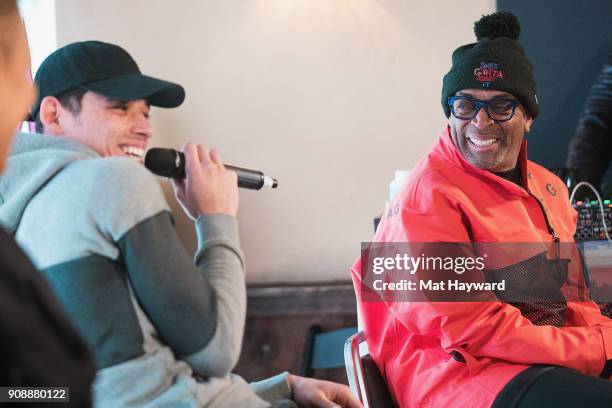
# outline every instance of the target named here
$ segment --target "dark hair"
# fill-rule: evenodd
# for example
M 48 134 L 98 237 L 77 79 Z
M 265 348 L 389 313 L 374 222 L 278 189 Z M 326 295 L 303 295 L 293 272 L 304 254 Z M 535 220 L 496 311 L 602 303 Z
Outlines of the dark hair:
M 81 108 L 81 101 L 84 95 L 87 91 L 81 88 L 74 88 L 64 92 L 56 96 L 55 96 L 59 101 L 62 107 L 67 109 L 75 115 L 79 115 Z M 41 121 L 40 116 L 40 108 L 35 119 L 36 131 L 38 133 L 44 133 L 44 126 Z

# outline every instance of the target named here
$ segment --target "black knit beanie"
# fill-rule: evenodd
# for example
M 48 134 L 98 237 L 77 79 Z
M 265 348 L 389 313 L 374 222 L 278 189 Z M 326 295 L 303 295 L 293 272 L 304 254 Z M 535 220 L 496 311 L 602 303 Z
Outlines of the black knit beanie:
M 539 107 L 536 94 L 536 86 L 533 75 L 533 66 L 526 56 L 523 48 L 518 41 L 520 33 L 520 26 L 516 16 L 508 12 L 497 12 L 483 17 L 474 24 L 474 31 L 478 42 L 459 47 L 453 52 L 451 70 L 444 76 L 442 91 L 442 105 L 447 118 L 450 114 L 450 109 L 447 100 L 457 92 L 464 89 L 473 89 L 496 90 L 506 92 L 518 98 L 533 119 L 539 115 Z

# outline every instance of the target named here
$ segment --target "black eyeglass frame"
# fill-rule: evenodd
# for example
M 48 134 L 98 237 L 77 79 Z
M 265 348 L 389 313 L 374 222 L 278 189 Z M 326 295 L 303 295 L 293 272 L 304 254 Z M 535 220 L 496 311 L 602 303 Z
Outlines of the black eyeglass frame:
M 450 96 L 447 101 L 453 116 L 461 120 L 471 120 L 476 117 L 481 108 L 484 108 L 489 118 L 497 123 L 502 123 L 510 120 L 515 116 L 516 108 L 520 105 L 520 101 L 510 98 L 495 98 L 489 101 L 480 100 L 470 96 L 458 95 L 460 96 Z M 512 110 L 510 116 L 505 119 L 497 119 L 492 116 L 489 109 L 493 104 L 492 101 L 499 102 L 506 102 L 511 104 Z M 468 100 L 475 103 L 475 110 L 471 117 L 460 117 L 455 114 L 454 103 L 457 100 Z

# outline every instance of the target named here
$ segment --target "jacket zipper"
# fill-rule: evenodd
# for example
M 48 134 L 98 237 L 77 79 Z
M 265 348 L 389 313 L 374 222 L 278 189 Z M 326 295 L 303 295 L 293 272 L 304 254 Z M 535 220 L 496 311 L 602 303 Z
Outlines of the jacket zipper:
M 557 259 L 559 258 L 560 254 L 560 240 L 558 236 L 556 234 L 550 223 L 543 205 L 538 198 L 534 196 L 531 192 L 527 191 L 528 193 L 538 204 L 539 205 L 545 220 L 546 225 L 549 233 L 550 233 L 556 246 L 555 250 Z

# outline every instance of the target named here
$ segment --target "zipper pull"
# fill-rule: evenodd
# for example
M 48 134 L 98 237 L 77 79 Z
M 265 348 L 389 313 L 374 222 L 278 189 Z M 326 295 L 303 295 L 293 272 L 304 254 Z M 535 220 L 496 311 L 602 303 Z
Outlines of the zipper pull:
M 560 240 L 559 238 L 554 231 L 553 229 L 551 232 L 553 239 L 553 240 L 555 243 L 555 251 L 557 261 L 559 258 L 560 260 Z

